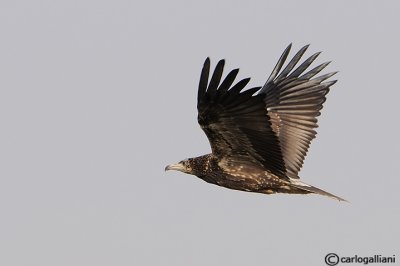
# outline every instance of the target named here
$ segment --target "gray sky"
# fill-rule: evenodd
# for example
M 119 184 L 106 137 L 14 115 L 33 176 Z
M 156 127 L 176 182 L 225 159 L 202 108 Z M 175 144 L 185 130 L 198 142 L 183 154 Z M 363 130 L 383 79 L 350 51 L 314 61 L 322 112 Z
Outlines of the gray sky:
M 157 1 L 0 1 L 0 212 L 0 265 L 274 265 L 324 265 L 324 256 L 331 251 L 343 256 L 397 255 L 400 260 L 399 167 L 400 150 L 398 67 L 400 56 L 398 1 L 270 1 L 246 3 L 242 1 Z M 323 50 L 318 62 L 333 60 L 327 71 L 340 71 L 323 110 L 319 130 L 300 174 L 304 181 L 348 199 L 352 204 L 341 203 L 321 196 L 261 195 L 230 190 L 208 184 L 195 177 L 176 172 L 164 173 L 164 165 L 209 152 L 209 143 L 196 122 L 196 98 L 199 75 L 205 57 L 210 55 L 213 65 L 221 58 L 227 58 L 227 69 L 241 67 L 240 77 L 252 77 L 251 85 L 261 85 L 266 79 L 283 50 L 292 41 L 295 50 L 311 42 L 307 55 Z

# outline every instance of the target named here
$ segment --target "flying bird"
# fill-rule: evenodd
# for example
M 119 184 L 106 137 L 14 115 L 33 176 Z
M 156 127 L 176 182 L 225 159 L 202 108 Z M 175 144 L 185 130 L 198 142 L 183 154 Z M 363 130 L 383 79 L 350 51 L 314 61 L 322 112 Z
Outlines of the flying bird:
M 317 74 L 327 66 L 329 61 L 307 70 L 320 53 L 315 53 L 297 66 L 301 58 L 307 49 L 308 45 L 300 49 L 284 68 L 283 67 L 291 48 L 291 43 L 284 51 L 266 82 L 262 87 L 256 87 L 244 90 L 250 79 L 246 78 L 234 84 L 235 79 L 239 70 L 235 69 L 229 72 L 222 81 L 225 60 L 219 60 L 209 81 L 210 59 L 205 60 L 201 73 L 197 96 L 198 122 L 208 138 L 211 147 L 212 153 L 197 157 L 183 160 L 178 163 L 166 166 L 165 170 L 175 170 L 194 175 L 209 183 L 236 190 L 269 194 L 278 193 L 301 194 L 308 194 L 313 193 L 330 197 L 340 201 L 344 199 L 305 183 L 300 180 L 299 173 L 311 142 L 316 137 L 317 120 L 331 86 L 335 84 L 337 80 L 326 81 L 338 72 L 333 72 L 315 77 Z

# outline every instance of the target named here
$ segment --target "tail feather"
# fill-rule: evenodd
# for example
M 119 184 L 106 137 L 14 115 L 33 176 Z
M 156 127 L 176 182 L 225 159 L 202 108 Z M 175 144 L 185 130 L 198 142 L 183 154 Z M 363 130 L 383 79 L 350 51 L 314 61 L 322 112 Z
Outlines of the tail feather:
M 297 179 L 293 180 L 292 178 L 291 182 L 292 181 L 291 185 L 294 187 L 308 192 L 317 194 L 329 197 L 335 199 L 339 201 L 343 201 L 348 202 L 348 201 L 338 196 L 332 194 L 316 187 L 309 185 Z

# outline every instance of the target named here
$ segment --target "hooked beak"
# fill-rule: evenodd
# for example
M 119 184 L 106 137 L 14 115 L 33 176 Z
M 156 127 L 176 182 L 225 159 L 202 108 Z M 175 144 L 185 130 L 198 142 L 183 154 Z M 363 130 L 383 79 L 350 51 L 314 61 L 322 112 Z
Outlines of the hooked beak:
M 172 170 L 181 171 L 182 173 L 185 169 L 185 168 L 182 164 L 178 163 L 176 164 L 172 164 L 168 165 L 165 167 L 165 171 Z

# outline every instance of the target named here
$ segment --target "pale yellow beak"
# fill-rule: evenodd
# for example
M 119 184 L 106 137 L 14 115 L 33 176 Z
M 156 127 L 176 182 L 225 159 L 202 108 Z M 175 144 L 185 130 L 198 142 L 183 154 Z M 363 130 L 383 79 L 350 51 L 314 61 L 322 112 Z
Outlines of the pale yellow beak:
M 174 170 L 184 172 L 185 168 L 182 164 L 178 163 L 176 164 L 172 164 L 168 165 L 165 167 L 165 171 L 172 170 Z

